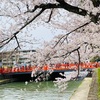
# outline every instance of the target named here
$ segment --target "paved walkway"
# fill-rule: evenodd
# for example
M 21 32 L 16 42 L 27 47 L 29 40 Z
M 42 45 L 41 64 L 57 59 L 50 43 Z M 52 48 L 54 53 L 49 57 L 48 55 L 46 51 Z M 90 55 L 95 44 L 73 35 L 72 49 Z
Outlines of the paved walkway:
M 88 100 L 87 97 L 88 99 L 88 95 L 90 87 L 92 80 L 92 78 L 85 78 L 81 84 L 78 88 L 74 93 L 70 99 L 71 100 Z

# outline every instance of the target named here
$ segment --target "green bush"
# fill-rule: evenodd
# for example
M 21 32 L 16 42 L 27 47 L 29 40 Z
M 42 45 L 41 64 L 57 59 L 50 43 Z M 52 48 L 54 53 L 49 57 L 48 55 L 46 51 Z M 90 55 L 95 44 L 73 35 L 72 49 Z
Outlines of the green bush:
M 97 55 L 93 57 L 90 61 L 91 62 L 96 62 L 100 61 L 100 56 Z

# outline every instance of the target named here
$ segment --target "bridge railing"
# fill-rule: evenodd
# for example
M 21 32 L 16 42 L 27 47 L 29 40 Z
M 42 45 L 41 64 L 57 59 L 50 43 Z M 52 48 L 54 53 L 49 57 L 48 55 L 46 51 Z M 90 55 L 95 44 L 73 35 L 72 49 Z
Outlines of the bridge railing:
M 1 74 L 4 73 L 9 73 L 22 72 L 31 72 L 37 68 L 39 69 L 37 70 L 41 70 L 46 71 L 51 69 L 54 70 L 73 70 L 71 69 L 77 70 L 78 68 L 77 64 L 69 63 L 71 64 L 55 64 L 55 65 L 50 67 L 47 65 L 43 66 L 42 68 L 38 66 L 28 66 L 14 67 L 13 68 L 5 67 L 0 68 L 0 72 Z M 79 65 L 81 69 L 85 69 L 94 68 L 100 67 L 100 63 L 82 63 Z

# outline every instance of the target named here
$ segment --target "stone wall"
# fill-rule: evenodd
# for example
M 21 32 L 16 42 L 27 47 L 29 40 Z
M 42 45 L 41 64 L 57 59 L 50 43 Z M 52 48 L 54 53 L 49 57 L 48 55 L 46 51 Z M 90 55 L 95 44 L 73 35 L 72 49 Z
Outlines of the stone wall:
M 88 99 L 86 100 L 98 100 L 97 95 L 98 88 L 97 81 L 97 73 L 95 72 L 93 72 L 92 78 L 92 82 L 90 88 L 88 96 Z

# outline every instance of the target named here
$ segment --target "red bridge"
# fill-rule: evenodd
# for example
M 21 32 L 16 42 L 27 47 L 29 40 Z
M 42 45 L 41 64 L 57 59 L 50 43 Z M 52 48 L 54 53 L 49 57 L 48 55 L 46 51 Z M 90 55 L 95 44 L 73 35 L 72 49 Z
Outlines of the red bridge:
M 45 71 L 52 70 L 53 72 L 57 72 L 57 73 L 73 70 L 77 70 L 78 69 L 78 64 L 76 63 L 77 64 L 73 63 L 68 63 L 64 64 L 58 63 L 60 64 L 55 64 L 54 66 L 54 63 L 51 67 L 47 65 L 46 65 L 42 67 L 36 66 L 28 66 L 14 67 L 13 68 L 5 67 L 0 68 L 0 71 L 1 75 L 6 76 L 6 79 L 9 75 L 10 76 L 21 78 L 20 80 L 21 80 L 26 77 L 28 79 L 32 78 L 31 77 L 31 75 L 32 71 L 39 70 Z M 96 63 L 82 63 L 79 65 L 80 67 L 80 69 L 91 69 L 100 67 L 100 63 L 94 62 Z
M 59 64 L 61 63 L 53 65 L 50 67 L 46 65 L 41 68 L 38 66 L 28 66 L 14 67 L 13 68 L 5 67 L 0 68 L 0 72 L 1 74 L 10 73 L 14 73 L 18 72 L 16 73 L 25 72 L 31 72 L 37 68 L 38 70 L 42 69 L 42 70 L 46 71 L 51 69 L 55 71 L 56 69 L 56 71 L 59 70 L 57 71 L 62 70 L 77 70 L 78 68 L 78 64 L 70 63 L 64 64 Z M 82 63 L 79 65 L 81 69 L 87 69 L 96 68 L 100 67 L 100 63 L 94 62 L 96 63 Z

